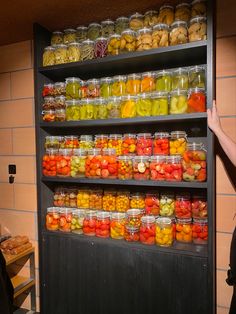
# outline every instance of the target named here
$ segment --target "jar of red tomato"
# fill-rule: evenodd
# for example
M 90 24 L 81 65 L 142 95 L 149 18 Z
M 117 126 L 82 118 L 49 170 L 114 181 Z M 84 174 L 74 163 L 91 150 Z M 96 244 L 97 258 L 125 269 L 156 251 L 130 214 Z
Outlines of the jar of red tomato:
M 176 195 L 175 206 L 175 216 L 178 218 L 191 218 L 191 204 L 190 197 L 189 193 L 184 193 L 186 194 L 178 194 Z
M 207 204 L 206 197 L 199 195 L 194 195 L 192 198 L 192 217 L 195 218 L 207 218 L 208 216 Z
M 105 179 L 116 179 L 117 177 L 118 170 L 117 167 L 117 163 L 116 150 L 111 148 L 107 149 L 103 149 L 103 150 L 101 158 L 101 177 Z
M 46 224 L 46 229 L 49 230 L 54 231 L 59 229 L 59 208 L 57 207 L 49 207 L 48 209 L 47 207 Z
M 207 219 L 200 219 L 196 218 L 194 219 L 193 220 L 193 226 L 192 230 L 193 242 L 196 244 L 207 244 L 208 238 L 208 223 Z
M 68 148 L 72 149 L 77 148 L 79 147 L 79 143 L 78 136 L 75 136 L 71 135 L 69 136 L 65 136 L 64 141 L 64 148 Z
M 132 134 L 129 133 L 125 134 L 124 133 L 122 144 L 122 155 L 135 155 L 136 153 L 136 134 Z
M 125 240 L 129 242 L 138 242 L 139 240 L 139 227 L 127 226 L 126 224 L 125 229 L 125 231 L 124 236 Z
M 96 230 L 96 236 L 102 238 L 108 238 L 110 235 L 110 214 L 107 212 L 99 212 L 97 213 Z
M 85 166 L 85 176 L 89 178 L 100 178 L 101 176 L 101 150 L 99 149 L 89 149 L 87 155 Z
M 137 146 L 136 151 L 137 149 L 137 155 L 142 156 L 151 156 L 152 154 L 152 143 L 153 145 L 152 137 L 151 133 L 140 133 L 138 134 L 137 135 Z
M 91 236 L 95 236 L 96 232 L 97 213 L 96 211 L 95 211 L 87 211 L 87 212 L 84 219 L 83 224 L 83 231 L 84 235 Z
M 133 160 L 133 178 L 136 180 L 149 180 L 150 176 L 150 161 L 149 163 L 150 158 L 147 156 L 135 156 Z
M 188 112 L 190 113 L 201 112 L 205 112 L 206 110 L 206 102 L 205 89 L 196 87 L 197 88 L 193 88 L 189 89 L 188 94 Z
M 152 215 L 156 216 L 159 215 L 160 208 L 159 207 L 159 194 L 158 192 L 155 192 L 151 193 L 147 193 L 145 199 L 145 211 L 147 215 Z
M 58 150 L 57 149 L 49 148 L 51 149 L 46 149 L 46 153 L 44 154 L 42 163 L 43 173 L 44 176 L 56 176 L 56 166 L 58 154 Z
M 155 156 L 151 156 L 150 159 L 150 179 L 156 181 L 165 181 L 166 179 L 165 173 L 166 161 L 166 156 L 162 155 L 157 155 Z
M 59 149 L 59 152 L 57 158 L 57 165 L 56 163 L 57 175 L 60 176 L 64 176 L 62 177 L 69 176 L 70 176 L 71 170 L 71 163 L 72 149 Z
M 168 155 L 169 153 L 169 133 L 165 132 L 157 132 L 154 134 L 153 147 L 153 155 Z
M 68 208 L 61 208 L 59 214 L 59 230 L 63 232 L 71 232 L 71 228 L 72 214 L 72 209 Z
M 153 245 L 155 242 L 155 217 L 153 216 L 144 216 L 141 218 L 140 237 L 140 242 L 144 244 L 151 245 Z
M 190 218 L 180 218 L 182 219 L 177 219 L 176 224 L 176 240 L 180 242 L 188 242 L 186 243 L 192 242 L 192 219 Z
M 178 155 L 172 156 L 166 156 L 165 173 L 165 177 L 166 181 L 181 181 L 182 179 L 182 175 L 183 173 L 181 161 L 182 161 L 182 157 Z
M 42 95 L 43 97 L 50 96 L 54 96 L 54 84 L 49 83 L 45 83 L 43 88 Z

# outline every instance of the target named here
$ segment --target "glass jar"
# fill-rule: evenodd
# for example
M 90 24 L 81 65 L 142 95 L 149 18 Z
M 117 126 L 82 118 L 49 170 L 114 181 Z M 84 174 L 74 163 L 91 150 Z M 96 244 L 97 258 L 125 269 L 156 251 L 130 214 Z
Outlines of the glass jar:
M 54 99 L 55 109 L 65 109 L 66 107 L 65 100 L 66 102 L 66 97 L 63 95 L 59 95 L 61 96 L 56 96 Z
M 67 53 L 68 58 L 68 62 L 76 62 L 80 61 L 80 44 L 76 42 L 71 42 L 73 43 L 68 44 Z
M 202 40 L 206 40 L 207 38 L 207 21 L 206 17 L 202 16 L 197 16 L 199 17 L 195 17 L 190 20 L 188 31 L 189 42 L 199 41 Z
M 155 73 L 153 72 L 144 72 L 146 73 L 142 73 L 141 77 L 140 88 L 140 92 L 142 93 L 151 92 L 155 90 Z
M 44 97 L 44 102 L 42 106 L 43 111 L 44 110 L 48 110 L 50 109 L 54 110 L 55 108 L 55 101 L 54 97 L 48 96 L 46 97 Z
M 93 41 L 89 39 L 82 41 L 81 46 L 81 61 L 89 60 L 94 59 L 94 41 Z
M 156 181 L 165 181 L 166 177 L 165 174 L 166 160 L 166 156 L 162 155 L 157 155 L 155 156 L 151 156 L 150 161 L 150 179 Z
M 137 103 L 136 108 L 136 113 L 137 117 L 151 116 L 152 110 L 152 101 L 150 93 L 141 93 L 143 94 L 139 94 Z
M 122 16 L 120 17 L 118 17 L 115 22 L 115 33 L 119 34 L 120 35 L 123 31 L 129 27 L 129 18 Z
M 87 188 L 81 188 L 78 190 L 77 199 L 77 206 L 78 208 L 89 209 L 90 207 L 89 198 L 90 200 L 90 190 Z
M 192 242 L 192 219 L 190 218 L 182 218 L 180 219 L 176 219 L 176 240 L 179 242 L 185 242 L 189 243 Z
M 109 135 L 108 144 L 108 148 L 114 148 L 116 151 L 116 155 L 119 156 L 122 154 L 122 135 L 120 134 L 111 134 Z
M 181 3 L 177 5 L 176 4 L 175 11 L 175 21 L 179 20 L 182 21 L 189 22 L 191 15 L 191 8 L 189 3 L 183 2 L 185 3 Z
M 139 240 L 139 227 L 134 227 L 125 225 L 125 228 L 124 239 L 129 242 L 138 242 Z
M 46 136 L 45 139 L 44 148 L 47 149 L 51 148 L 58 149 L 59 149 L 60 145 L 60 144 L 62 141 L 62 137 L 60 136 Z
M 101 97 L 102 98 L 96 98 L 93 100 L 94 104 L 94 119 L 107 119 L 108 114 L 107 111 L 107 99 L 105 99 Z
M 196 143 L 192 142 L 194 143 L 189 143 L 187 144 L 187 148 L 183 156 L 182 167 L 183 165 L 183 180 L 192 182 L 195 181 L 202 182 L 206 181 L 207 176 L 206 167 L 206 152 L 204 149 L 203 145 L 200 143 Z
M 65 205 L 66 207 L 70 207 L 72 208 L 76 207 L 77 201 L 77 189 L 72 187 L 73 188 L 66 188 L 65 191 Z
M 140 93 L 140 92 L 141 74 L 130 74 L 127 76 L 126 87 L 126 94 L 131 95 L 136 95 Z
M 174 7 L 170 5 L 162 5 L 159 10 L 158 21 L 158 23 L 164 23 L 168 25 L 168 26 L 172 24 L 174 20 Z
M 96 135 L 95 136 L 95 148 L 98 148 L 102 150 L 107 148 L 108 146 L 108 135 L 102 134 L 98 134 Z
M 120 54 L 121 38 L 122 37 L 118 34 L 114 34 L 110 36 L 108 40 L 108 54 L 111 55 L 116 55 Z
M 206 16 L 207 13 L 206 0 L 194 0 L 193 2 L 192 0 L 191 7 L 191 17 L 202 16 Z
M 80 93 L 80 98 L 82 99 L 87 97 L 87 85 L 86 81 L 80 81 L 80 90 L 79 95 Z
M 61 109 L 63 108 L 59 109 L 55 109 L 55 121 L 57 121 L 61 122 L 66 121 L 66 113 L 65 109 Z
M 151 193 L 147 193 L 145 199 L 145 209 L 146 215 L 151 215 L 155 216 L 159 215 L 159 209 L 160 211 L 159 204 L 159 193 L 157 192 L 153 192 Z
M 43 110 L 42 113 L 42 117 L 43 121 L 48 122 L 54 122 L 55 120 L 55 110 L 53 109 L 49 109 L 47 110 Z
M 43 66 L 51 66 L 55 64 L 55 48 L 51 46 L 49 46 L 44 48 L 43 59 Z
M 129 21 L 129 28 L 132 30 L 136 31 L 142 28 L 143 28 L 144 24 L 144 17 L 143 15 L 136 12 L 136 13 L 130 16 Z
M 95 40 L 94 51 L 95 58 L 102 58 L 106 56 L 107 56 L 108 52 L 108 39 L 105 37 L 99 37 Z
M 59 31 L 55 31 L 53 32 L 52 33 L 51 39 L 51 43 L 52 47 L 54 45 L 63 44 L 63 33 Z
M 206 219 L 202 219 L 196 218 L 194 219 L 193 220 L 192 235 L 193 239 L 193 243 L 198 244 L 207 244 L 208 240 L 208 220 Z
M 147 245 L 153 245 L 155 242 L 155 228 L 156 230 L 155 221 L 155 217 L 151 216 L 144 216 L 141 218 L 140 237 L 140 242 Z
M 152 149 L 153 141 L 151 133 L 138 133 L 137 136 L 137 155 L 140 156 L 151 156 L 152 154 Z
M 136 50 L 136 32 L 130 29 L 125 29 L 121 34 L 121 44 L 120 48 L 121 52 L 125 53 L 127 52 L 131 52 Z
M 67 100 L 66 103 L 66 120 L 69 121 L 76 121 L 80 120 L 80 104 L 79 100 L 71 99 L 73 100 Z
M 117 177 L 118 170 L 117 169 L 117 163 L 116 150 L 111 148 L 107 148 L 109 149 L 103 149 L 101 160 L 101 178 L 106 179 L 116 179 Z
M 64 32 L 63 39 L 63 43 L 68 45 L 69 44 L 76 41 L 76 30 L 74 29 L 65 29 Z
M 171 91 L 172 81 L 172 75 L 171 71 L 161 70 L 163 71 L 160 71 L 156 72 L 156 91 L 163 92 L 169 92 Z
M 152 116 L 167 115 L 168 113 L 168 103 L 169 105 L 168 96 L 168 92 L 155 92 L 151 94 L 152 106 L 151 114 Z
M 78 136 L 72 135 L 68 136 L 65 136 L 64 139 L 63 148 L 67 148 L 74 149 L 79 148 L 79 145 Z
M 107 37 L 108 37 L 113 34 L 114 34 L 114 31 L 115 25 L 113 21 L 109 19 L 102 21 L 101 24 L 101 32 L 102 36 Z
M 51 231 L 55 231 L 59 229 L 59 208 L 57 207 L 49 207 L 47 208 L 46 223 L 46 229 Z
M 127 210 L 127 217 L 126 226 L 136 227 L 140 227 L 141 223 L 141 218 L 142 214 L 140 209 L 135 208 Z
M 100 83 L 99 79 L 91 79 L 87 81 L 87 97 L 92 97 L 90 98 L 99 97 L 100 95 Z
M 63 232 L 71 232 L 71 228 L 72 214 L 72 210 L 69 208 L 60 208 L 59 215 L 59 230 Z
M 71 158 L 71 177 L 85 177 L 85 167 L 86 155 L 86 151 L 82 149 L 74 149 L 73 151 L 73 155 Z
M 126 76 L 124 75 L 113 76 L 112 91 L 111 90 L 112 96 L 121 96 L 125 95 L 126 89 Z
M 150 28 L 151 28 L 158 23 L 158 12 L 154 10 L 150 10 L 150 11 L 145 12 L 144 17 L 144 26 Z
M 87 211 L 83 222 L 83 231 L 84 235 L 91 236 L 95 236 L 96 232 L 97 213 L 96 211 L 95 211 Z
M 50 148 L 51 149 L 46 149 L 46 151 L 43 157 L 42 166 L 42 171 L 44 176 L 56 176 L 56 166 L 58 154 L 58 149 Z
M 108 238 L 110 235 L 110 214 L 107 212 L 99 212 L 97 213 L 96 230 L 96 236 L 102 238 Z
M 198 87 L 199 88 L 204 88 L 206 87 L 205 78 L 205 66 L 193 66 L 195 67 L 190 67 L 188 72 L 189 76 L 189 87 L 192 88 Z
M 91 178 L 95 178 L 93 179 L 100 178 L 101 176 L 101 150 L 99 149 L 93 148 L 95 149 L 89 149 L 87 155 L 85 167 L 85 173 L 86 177 Z
M 49 83 L 45 83 L 42 91 L 42 95 L 43 97 L 50 96 L 54 96 L 54 84 Z
M 185 68 L 180 68 L 173 70 L 172 75 L 172 90 L 179 89 L 188 89 L 189 85 L 188 74 L 188 70 Z
M 165 173 L 165 177 L 166 181 L 175 181 L 179 182 L 182 181 L 183 170 L 182 169 L 182 165 L 181 160 L 182 162 L 182 157 L 179 155 L 173 155 L 171 156 L 166 156 Z
M 63 82 L 56 82 L 54 85 L 54 96 L 56 96 L 65 95 L 66 93 L 65 87 L 65 83 Z
M 188 111 L 189 113 L 200 112 L 205 112 L 206 110 L 206 102 L 205 89 L 196 87 L 197 88 L 193 88 L 189 89 L 188 94 Z
M 136 134 L 127 133 L 123 135 L 122 148 L 122 155 L 130 155 L 132 156 L 136 154 Z
M 175 21 L 175 22 L 171 24 L 171 26 L 169 36 L 169 41 L 171 46 L 175 45 L 184 44 L 188 42 L 188 34 L 187 23 L 184 21 Z
M 112 213 L 110 227 L 110 232 L 111 238 L 119 240 L 124 238 L 124 233 L 125 227 L 126 217 L 125 213 Z
M 203 219 L 208 217 L 208 213 L 206 197 L 199 195 L 193 195 L 192 200 L 191 208 L 192 212 L 192 217 L 195 218 L 199 218 Z
M 57 187 L 54 192 L 53 199 L 53 205 L 57 207 L 65 207 L 66 205 L 65 206 L 66 196 L 66 189 L 63 187 Z
M 83 120 L 90 120 L 94 118 L 94 109 L 93 100 L 88 98 L 83 98 L 85 99 L 81 99 L 80 104 L 80 119 Z
M 163 217 L 159 217 L 156 221 L 156 238 L 155 236 L 156 243 L 157 245 L 167 247 L 172 245 L 173 241 L 173 229 L 172 222 L 170 218 Z
M 187 135 L 185 131 L 172 131 L 170 134 L 170 144 L 169 142 L 170 148 L 170 155 L 183 155 L 186 149 L 187 143 Z
M 136 180 L 149 180 L 150 176 L 150 166 L 149 157 L 147 156 L 134 156 L 133 163 L 133 178 Z
M 93 137 L 90 135 L 81 135 L 80 138 L 80 148 L 83 149 L 89 149 L 94 147 Z
M 105 77 L 100 79 L 100 96 L 106 98 L 110 97 L 112 94 L 112 85 L 113 79 L 109 77 Z
M 152 30 L 148 28 L 143 28 L 139 30 L 138 30 L 137 34 L 136 49 L 138 51 L 144 51 L 152 49 Z
M 153 147 L 153 154 L 156 155 L 168 155 L 169 153 L 169 133 L 167 132 L 157 132 L 154 134 Z
M 170 111 L 169 109 L 170 114 L 180 114 L 187 113 L 188 109 L 188 103 L 187 94 L 187 90 L 176 89 L 171 92 L 170 99 Z
M 103 210 L 106 211 L 115 211 L 116 209 L 116 191 L 114 190 L 106 190 L 104 191 L 103 200 Z
M 152 34 L 152 48 L 167 47 L 169 46 L 169 27 L 167 24 L 161 23 L 159 23 L 153 27 Z
M 119 97 L 109 97 L 107 100 L 107 117 L 108 119 L 119 118 L 121 117 L 121 98 Z
M 92 189 L 90 190 L 89 203 L 89 208 L 91 209 L 98 210 L 102 210 L 103 206 L 102 208 L 102 203 L 103 191 L 100 189 Z
M 137 98 L 138 100 L 137 96 L 132 95 L 128 95 L 126 96 L 122 96 L 121 101 L 121 118 L 132 118 L 136 117 L 136 112 Z
M 66 78 L 66 98 L 69 99 L 79 99 L 80 97 L 80 79 L 75 77 L 68 77 L 70 78 Z
M 74 209 L 72 212 L 71 230 L 74 233 L 79 234 L 83 234 L 83 223 L 85 216 L 86 213 L 85 210 L 81 209 Z
M 132 208 L 145 209 L 145 195 L 142 193 L 140 193 L 136 192 L 138 193 L 132 193 L 131 195 L 130 204 L 131 210 Z
M 91 40 L 95 40 L 99 37 L 101 36 L 101 25 L 97 23 L 92 23 L 88 25 L 87 37 Z
M 176 238 L 176 220 L 175 216 L 171 216 L 173 217 L 167 217 L 171 219 L 172 224 L 173 236 L 173 240 L 177 239 Z
M 117 192 L 116 201 L 116 211 L 121 212 L 126 212 L 130 207 L 130 192 L 124 190 L 123 192 L 122 190 Z
M 76 29 L 76 38 L 77 42 L 81 42 L 87 39 L 87 32 L 88 28 L 84 26 L 78 26 Z
M 170 193 L 161 193 L 160 196 L 160 216 L 163 216 L 168 217 L 173 215 L 175 211 L 175 201 L 174 194 Z
M 59 149 L 56 166 L 57 170 L 57 175 L 59 176 L 66 177 L 70 176 L 71 170 L 71 161 L 72 149 L 68 149 L 67 148 L 63 149 Z
M 58 64 L 64 64 L 68 62 L 67 53 L 67 46 L 63 44 L 58 45 L 54 46 L 55 48 L 54 54 L 55 56 L 55 62 L 56 66 Z
M 133 177 L 133 168 L 132 157 L 130 156 L 119 156 L 118 159 L 118 179 L 123 180 L 131 180 Z
M 189 193 L 184 193 L 186 194 L 178 194 L 176 195 L 175 206 L 175 214 L 176 218 L 191 218 L 191 204 L 190 197 Z

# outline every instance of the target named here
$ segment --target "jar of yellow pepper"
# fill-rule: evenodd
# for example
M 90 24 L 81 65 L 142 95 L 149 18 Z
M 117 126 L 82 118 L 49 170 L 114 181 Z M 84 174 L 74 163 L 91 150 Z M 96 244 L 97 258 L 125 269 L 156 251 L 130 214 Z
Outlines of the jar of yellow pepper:
M 126 220 L 126 216 L 125 213 L 112 213 L 111 220 L 110 229 L 111 227 L 111 238 L 116 239 L 123 239 L 124 237 L 124 233 Z
M 143 93 L 138 96 L 138 99 L 136 107 L 136 113 L 137 117 L 151 116 L 152 112 L 152 100 L 150 94 L 151 93 Z
M 140 92 L 141 74 L 130 74 L 127 76 L 126 87 L 126 94 L 131 95 L 136 95 L 140 93 Z
M 126 96 L 122 96 L 121 101 L 121 118 L 132 118 L 136 117 L 137 99 L 138 99 L 137 96 L 132 95 L 128 95 Z
M 187 135 L 185 131 L 174 131 L 169 135 L 171 136 L 169 146 L 170 144 L 170 155 L 183 155 L 186 150 L 187 142 Z
M 121 96 L 125 95 L 126 89 L 126 76 L 124 75 L 118 75 L 113 77 L 113 81 L 111 91 L 112 96 Z
M 89 209 L 89 204 L 90 190 L 86 188 L 81 188 L 78 190 L 77 199 L 77 206 L 78 208 Z

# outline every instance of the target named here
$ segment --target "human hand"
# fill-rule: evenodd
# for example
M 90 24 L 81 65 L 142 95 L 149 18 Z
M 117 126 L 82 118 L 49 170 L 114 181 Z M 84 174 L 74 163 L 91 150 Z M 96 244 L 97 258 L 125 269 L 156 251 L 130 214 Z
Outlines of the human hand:
M 207 109 L 207 118 L 208 126 L 216 135 L 222 130 L 219 116 L 218 115 L 215 101 L 214 99 L 213 104 L 211 109 Z

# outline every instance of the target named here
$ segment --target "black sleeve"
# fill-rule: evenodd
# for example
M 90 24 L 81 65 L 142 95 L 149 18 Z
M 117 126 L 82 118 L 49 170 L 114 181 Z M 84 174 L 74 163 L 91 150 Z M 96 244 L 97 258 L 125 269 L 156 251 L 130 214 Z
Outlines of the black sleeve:
M 0 313 L 3 314 L 12 314 L 13 312 L 13 293 L 14 293 L 12 285 L 9 277 L 6 270 L 6 265 L 5 260 L 2 254 L 1 249 L 0 251 Z
M 233 279 L 235 284 L 236 284 L 236 228 L 235 228 L 232 239 L 231 243 L 230 254 L 230 266 L 232 274 Z

